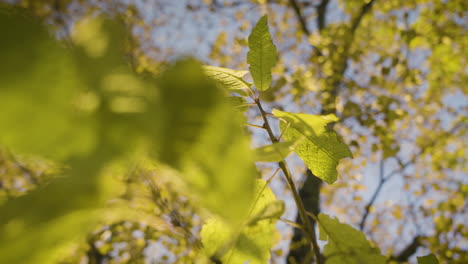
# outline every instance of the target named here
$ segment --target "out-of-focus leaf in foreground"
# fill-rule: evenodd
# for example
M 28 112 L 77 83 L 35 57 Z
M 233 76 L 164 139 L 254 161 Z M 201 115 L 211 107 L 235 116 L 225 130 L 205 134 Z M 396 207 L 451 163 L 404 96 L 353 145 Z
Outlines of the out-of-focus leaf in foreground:
M 0 44 L 0 99 L 0 145 L 17 152 L 45 157 L 66 166 L 58 179 L 21 197 L 6 202 L 0 206 L 0 263 L 50 263 L 72 242 L 84 236 L 97 221 L 103 217 L 106 202 L 122 191 L 113 179 L 127 167 L 129 158 L 142 149 L 149 149 L 153 157 L 175 169 L 189 188 L 190 194 L 206 208 L 231 223 L 246 216 L 253 196 L 256 173 L 248 141 L 241 129 L 241 113 L 233 111 L 232 106 L 226 99 L 226 93 L 205 75 L 200 64 L 189 58 L 172 66 L 157 80 L 134 75 L 124 58 L 123 32 L 117 24 L 100 19 L 84 20 L 78 23 L 72 35 L 73 48 L 67 48 L 48 34 L 39 22 L 26 16 L 20 11 L 0 6 L 0 30 L 2 37 Z
M 106 79 L 112 74 L 131 74 L 120 53 L 110 54 L 113 50 L 102 47 L 94 52 L 93 57 L 81 54 L 85 46 L 80 44 L 73 50 L 65 48 L 63 44 L 56 41 L 39 22 L 25 15 L 22 10 L 0 6 L 0 30 L 2 37 L 0 44 L 0 97 L 2 101 L 0 105 L 0 145 L 16 152 L 45 157 L 65 166 L 58 178 L 24 196 L 6 202 L 0 206 L 0 263 L 49 263 L 59 255 L 61 249 L 65 249 L 71 242 L 84 236 L 101 215 L 104 202 L 121 191 L 112 175 L 111 163 L 114 159 L 133 149 L 132 147 L 122 148 L 128 125 L 124 116 L 112 110 L 110 106 L 114 98 L 105 94 Z M 110 43 L 118 37 L 118 31 L 108 31 L 101 28 L 83 26 L 76 34 L 97 31 L 90 36 Z M 132 141 L 128 139 L 127 144 L 133 146 Z
M 219 259 L 224 263 L 249 263 L 254 264 L 267 263 L 270 258 L 270 249 L 275 243 L 275 236 L 277 236 L 277 231 L 275 228 L 275 223 L 284 212 L 284 206 L 281 201 L 276 201 L 275 196 L 264 180 L 257 180 L 254 203 L 248 218 L 242 227 L 234 227 L 215 217 L 208 220 L 201 232 L 202 241 L 206 254 L 212 258 Z
M 242 115 L 238 112 L 234 112 L 230 103 L 226 100 L 224 91 L 218 88 L 214 82 L 204 75 L 201 65 L 192 60 L 186 60 L 178 63 L 162 75 L 158 84 L 161 98 L 165 98 L 156 106 L 165 113 L 159 121 L 160 141 L 153 147 L 157 152 L 158 159 L 179 170 L 182 177 L 190 189 L 206 208 L 232 222 L 236 222 L 246 215 L 253 196 L 256 174 L 253 155 L 246 137 L 241 128 Z
M 437 258 L 434 254 L 428 254 L 430 255 L 419 257 L 417 257 L 418 264 L 438 264 L 439 262 Z
M 255 160 L 261 162 L 276 162 L 284 160 L 288 156 L 294 151 L 297 142 L 301 142 L 298 140 L 296 141 L 290 141 L 274 143 L 269 145 L 259 147 L 255 149 Z

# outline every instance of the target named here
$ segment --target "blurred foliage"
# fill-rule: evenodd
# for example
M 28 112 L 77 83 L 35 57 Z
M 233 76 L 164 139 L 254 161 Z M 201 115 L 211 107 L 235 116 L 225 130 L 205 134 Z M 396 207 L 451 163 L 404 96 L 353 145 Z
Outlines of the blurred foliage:
M 268 185 L 268 183 L 262 180 L 258 180 L 256 184 L 254 203 L 253 207 L 249 210 L 249 218 L 239 231 L 227 225 L 220 219 L 214 218 L 208 219 L 201 232 L 201 236 L 204 248 L 209 256 L 212 256 L 223 263 L 242 263 L 250 259 L 249 263 L 266 263 L 270 258 L 270 249 L 274 246 L 275 241 L 278 236 L 275 226 L 276 218 L 280 216 L 284 213 L 284 208 L 275 203 L 275 197 Z
M 248 142 L 241 130 L 238 115 L 224 99 L 226 92 L 205 76 L 200 65 L 189 58 L 174 65 L 158 78 L 136 76 L 125 62 L 120 44 L 125 37 L 117 24 L 100 19 L 85 19 L 76 24 L 71 36 L 74 49 L 68 49 L 52 38 L 42 25 L 30 17 L 20 14 L 21 10 L 2 7 L 1 26 L 7 41 L 2 41 L 3 60 L 0 69 L 2 88 L 0 94 L 7 102 L 1 105 L 1 122 L 0 144 L 19 152 L 50 158 L 64 166 L 58 177 L 42 187 L 31 190 L 28 194 L 6 201 L 1 208 L 1 261 L 11 263 L 49 263 L 63 254 L 74 240 L 79 239 L 96 224 L 102 221 L 119 221 L 94 235 L 107 234 L 119 226 L 131 230 L 126 219 L 136 221 L 136 215 L 143 214 L 154 226 L 157 222 L 152 213 L 129 209 L 127 203 L 112 200 L 121 195 L 129 185 L 117 180 L 133 160 L 146 160 L 151 164 L 151 157 L 159 161 L 163 173 L 181 178 L 185 182 L 178 188 L 190 190 L 191 199 L 201 201 L 198 209 L 209 210 L 231 223 L 237 223 L 246 216 L 252 199 L 256 170 L 249 154 Z M 90 238 L 89 246 L 104 259 L 118 242 L 114 241 L 103 249 L 95 238 Z M 179 219 L 180 208 L 171 210 L 170 223 L 183 226 L 186 234 L 191 234 L 190 225 Z M 160 210 L 164 209 L 160 196 L 159 190 L 152 189 L 153 202 Z M 129 248 L 138 251 L 146 247 L 136 240 Z M 112 251 L 116 258 L 139 258 L 133 253 L 126 257 Z M 20 74 L 30 75 L 30 79 L 21 78 Z M 40 246 L 32 246 L 37 240 L 41 240 Z

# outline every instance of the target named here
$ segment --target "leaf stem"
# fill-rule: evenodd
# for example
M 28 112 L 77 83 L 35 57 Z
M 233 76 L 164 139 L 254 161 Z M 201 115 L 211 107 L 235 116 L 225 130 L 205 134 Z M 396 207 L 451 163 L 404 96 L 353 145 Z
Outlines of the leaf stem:
M 249 123 L 244 123 L 244 125 L 257 128 L 264 129 L 265 129 L 265 127 Z
M 318 264 L 323 264 L 323 260 L 321 256 L 320 249 L 318 245 L 315 230 L 308 217 L 303 203 L 300 197 L 294 182 L 291 174 L 285 161 L 283 160 L 277 163 L 278 164 L 286 178 L 288 185 L 291 190 L 293 194 L 294 199 L 298 209 L 299 214 L 303 224 L 304 224 L 305 230 L 312 245 L 315 256 Z M 267 114 L 264 110 L 259 99 L 254 100 L 257 105 L 262 117 L 264 122 L 263 126 L 266 130 L 269 136 L 272 143 L 277 143 L 279 140 L 274 135 L 268 120 L 267 118 Z

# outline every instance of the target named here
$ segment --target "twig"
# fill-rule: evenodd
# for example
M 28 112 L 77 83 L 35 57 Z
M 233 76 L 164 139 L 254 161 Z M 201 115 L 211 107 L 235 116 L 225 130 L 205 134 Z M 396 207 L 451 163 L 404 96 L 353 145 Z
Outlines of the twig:
M 361 220 L 359 227 L 361 231 L 363 230 L 368 216 L 370 212 L 370 208 L 372 207 L 382 188 L 388 178 L 384 178 L 384 169 L 385 161 L 383 157 L 380 161 L 380 170 L 379 177 L 380 179 L 377 188 L 373 194 L 370 200 L 365 207 L 365 211 Z
M 301 219 L 304 224 L 305 230 L 308 235 L 310 241 L 312 245 L 315 256 L 318 264 L 323 264 L 323 261 L 321 257 L 320 250 L 318 245 L 316 236 L 315 231 L 308 217 L 303 203 L 300 197 L 296 187 L 289 170 L 285 161 L 278 162 L 279 167 L 281 168 L 291 190 L 300 215 Z M 263 119 L 265 129 L 266 129 L 272 143 L 278 142 L 278 140 L 273 133 L 267 117 L 266 113 L 263 108 L 259 99 L 256 99 L 255 102 L 257 105 Z
M 257 104 L 253 103 L 246 103 L 244 104 L 239 105 L 233 108 L 235 108 L 235 109 L 248 106 L 254 106 Z
M 295 228 L 304 230 L 304 226 L 301 225 L 293 221 L 285 219 L 279 219 L 279 221 L 283 222 L 290 225 Z
M 419 236 L 415 236 L 417 237 L 414 237 L 412 242 L 405 247 L 399 254 L 395 256 L 391 256 L 390 259 L 398 262 L 404 262 L 408 261 L 409 257 L 411 257 L 415 252 L 416 254 L 417 249 L 422 245 L 420 241 L 421 237 Z
M 429 143 L 421 148 L 410 160 L 404 163 L 397 158 L 400 167 L 390 172 L 387 176 L 383 177 L 383 172 L 381 167 L 381 175 L 379 183 L 377 188 L 373 194 L 371 199 L 365 207 L 365 211 L 361 220 L 360 225 L 359 223 L 360 231 L 364 229 L 367 218 L 370 212 L 370 209 L 374 203 L 379 194 L 382 189 L 383 185 L 394 176 L 398 174 L 403 172 L 406 168 L 414 164 L 417 158 L 421 155 L 428 149 L 434 146 L 438 143 L 440 144 L 443 140 L 440 140 L 446 137 L 445 135 L 454 133 L 463 123 L 463 120 L 455 123 L 449 130 L 442 133 Z
M 296 0 L 289 0 L 289 2 L 293 9 L 298 19 L 300 25 L 303 32 L 308 36 L 311 34 L 309 28 L 308 30 L 307 22 L 305 18 L 302 14 L 301 9 L 299 5 Z
M 278 140 L 282 138 L 284 134 L 290 126 L 290 123 L 288 123 L 284 130 L 283 130 L 278 138 Z
M 262 129 L 266 129 L 262 126 L 261 126 L 253 124 L 248 123 L 244 123 L 244 125 L 253 127 Z

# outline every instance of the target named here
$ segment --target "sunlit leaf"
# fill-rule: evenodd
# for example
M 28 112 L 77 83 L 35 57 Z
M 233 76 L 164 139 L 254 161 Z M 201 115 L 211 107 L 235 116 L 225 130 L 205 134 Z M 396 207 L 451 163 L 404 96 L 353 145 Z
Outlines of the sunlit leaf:
M 296 113 L 290 113 L 277 110 L 273 110 L 273 114 L 287 123 L 281 123 L 282 130 L 284 131 L 284 139 L 292 141 L 306 137 L 298 143 L 295 151 L 313 173 L 316 176 L 329 183 L 333 183 L 337 178 L 337 172 L 336 168 L 340 159 L 353 156 L 347 146 L 331 127 L 333 123 L 339 121 L 335 115 L 328 115 L 324 116 Z
M 343 263 L 354 264 L 369 263 L 378 264 L 382 264 L 386 263 L 386 258 L 382 256 L 379 249 L 371 246 L 371 245 L 363 233 L 346 224 L 340 223 L 337 218 L 332 218 L 324 214 L 319 214 L 318 219 L 320 234 L 320 239 L 329 242 L 325 245 L 324 254 L 327 260 L 327 264 L 339 264 Z
M 221 83 L 226 89 L 230 90 L 249 89 L 251 85 L 246 82 L 241 78 L 249 71 L 239 71 L 226 68 L 211 66 L 203 66 L 204 73 L 208 76 Z
M 271 80 L 272 82 L 271 69 L 276 64 L 277 58 L 277 53 L 276 48 L 272 41 L 268 26 L 268 19 L 265 14 L 257 23 L 249 37 L 248 41 L 249 47 L 249 51 L 247 55 L 247 61 L 250 65 L 249 69 L 255 84 L 256 89 L 260 91 L 264 91 L 270 88 Z

